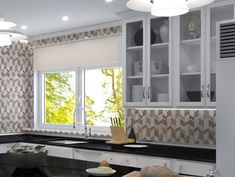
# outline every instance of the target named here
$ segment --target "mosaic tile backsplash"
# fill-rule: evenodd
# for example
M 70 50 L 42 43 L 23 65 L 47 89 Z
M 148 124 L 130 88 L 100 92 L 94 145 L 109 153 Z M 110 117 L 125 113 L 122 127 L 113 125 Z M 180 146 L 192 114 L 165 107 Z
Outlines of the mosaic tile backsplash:
M 111 27 L 99 29 L 77 33 L 60 36 L 49 38 L 33 41 L 33 46 L 36 47 L 41 47 L 50 45 L 61 44 L 69 42 L 72 42 L 86 40 L 93 39 L 101 37 L 105 37 L 117 34 L 121 34 L 122 28 L 121 30 L 121 26 L 114 26 L 116 27 Z
M 146 110 L 126 109 L 126 118 L 127 132 L 131 131 L 130 130 L 132 125 L 133 125 L 138 141 L 151 141 L 165 143 L 172 143 L 183 144 L 196 145 L 211 146 L 215 145 L 216 141 L 216 134 L 215 130 L 216 126 L 216 119 L 215 121 L 216 114 L 216 110 Z
M 0 133 L 15 132 L 20 132 L 24 128 L 28 128 L 33 127 L 33 51 L 31 46 L 27 44 L 18 43 L 5 47 L 0 47 Z

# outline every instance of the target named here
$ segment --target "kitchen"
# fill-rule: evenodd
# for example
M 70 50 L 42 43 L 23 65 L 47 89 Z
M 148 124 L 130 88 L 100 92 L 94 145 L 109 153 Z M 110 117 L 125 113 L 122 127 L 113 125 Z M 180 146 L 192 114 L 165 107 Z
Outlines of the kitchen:
M 233 133 L 233 91 L 234 85 L 230 78 L 233 74 L 234 46 L 234 32 L 235 2 L 231 0 L 208 1 L 180 0 L 176 4 L 168 0 L 167 3 L 161 0 L 142 2 L 138 0 L 121 0 L 73 1 L 69 3 L 63 0 L 51 0 L 46 2 L 23 0 L 2 0 L 0 8 L 1 19 L 0 24 L 0 103 L 1 107 L 0 112 L 1 133 L 0 140 L 0 176 L 86 176 L 90 175 L 137 176 L 151 176 L 147 173 L 152 170 L 157 173 L 162 170 L 172 176 L 180 175 L 197 176 L 215 176 L 232 177 L 232 166 L 234 143 Z M 107 174 L 100 174 L 99 170 L 108 170 Z M 159 9 L 161 4 L 163 9 Z

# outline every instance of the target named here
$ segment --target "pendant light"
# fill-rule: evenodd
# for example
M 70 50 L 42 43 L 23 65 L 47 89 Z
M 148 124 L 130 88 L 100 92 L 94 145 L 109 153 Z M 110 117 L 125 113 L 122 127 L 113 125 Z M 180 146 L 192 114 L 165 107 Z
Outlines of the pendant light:
M 187 2 L 189 9 L 193 9 L 208 5 L 209 4 L 215 1 L 213 0 L 187 0 Z
M 126 4 L 126 6 L 130 9 L 137 11 L 146 12 L 151 12 L 151 10 L 153 6 L 152 0 L 129 0 Z
M 213 0 L 129 0 L 126 4 L 126 6 L 130 9 L 138 11 L 147 12 L 151 12 L 152 15 L 157 16 L 168 17 L 185 14 L 186 13 L 190 10 L 188 9 L 193 9 L 210 4 L 211 3 L 215 1 Z
M 0 47 L 7 46 L 7 45 L 11 45 L 13 43 L 11 42 L 16 42 L 18 41 L 27 39 L 27 36 L 19 32 L 12 29 L 11 28 L 15 26 L 16 26 L 16 24 L 12 22 L 4 21 L 4 19 L 2 18 L 0 18 Z
M 189 9 L 186 0 L 154 0 L 154 4 L 151 11 L 151 14 L 155 16 L 164 17 L 170 17 L 180 15 L 187 13 L 188 13 Z

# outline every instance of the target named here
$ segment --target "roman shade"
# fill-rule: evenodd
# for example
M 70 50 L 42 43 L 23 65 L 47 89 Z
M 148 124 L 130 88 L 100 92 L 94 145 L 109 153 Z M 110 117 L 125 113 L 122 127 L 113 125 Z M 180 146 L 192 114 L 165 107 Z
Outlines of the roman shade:
M 116 62 L 120 62 L 121 58 L 121 35 L 112 36 L 87 40 L 81 41 L 77 41 L 73 42 L 42 47 L 36 48 L 34 50 L 34 69 L 39 70 L 47 69 L 62 68 L 78 66 L 85 65 L 94 65 L 112 63 Z

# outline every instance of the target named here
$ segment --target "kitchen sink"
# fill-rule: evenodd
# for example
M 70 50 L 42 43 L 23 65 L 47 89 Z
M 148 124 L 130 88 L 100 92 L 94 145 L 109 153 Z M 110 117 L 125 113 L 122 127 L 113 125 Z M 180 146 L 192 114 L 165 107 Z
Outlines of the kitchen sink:
M 48 141 L 49 143 L 64 144 L 68 145 L 77 144 L 84 144 L 89 142 L 85 141 L 81 141 L 67 140 L 55 140 L 53 141 Z

